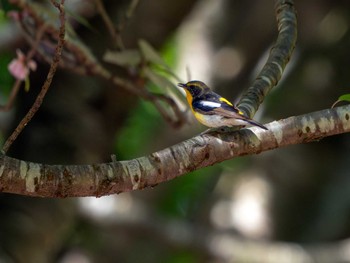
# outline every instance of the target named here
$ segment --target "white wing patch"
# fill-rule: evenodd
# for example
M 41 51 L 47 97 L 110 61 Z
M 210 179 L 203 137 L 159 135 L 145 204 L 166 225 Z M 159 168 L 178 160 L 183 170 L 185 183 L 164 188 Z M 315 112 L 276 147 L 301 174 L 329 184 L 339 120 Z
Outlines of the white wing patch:
M 204 101 L 200 101 L 200 105 L 201 104 L 206 107 L 210 107 L 217 108 L 221 106 L 221 104 L 216 102 L 207 101 L 203 100 Z

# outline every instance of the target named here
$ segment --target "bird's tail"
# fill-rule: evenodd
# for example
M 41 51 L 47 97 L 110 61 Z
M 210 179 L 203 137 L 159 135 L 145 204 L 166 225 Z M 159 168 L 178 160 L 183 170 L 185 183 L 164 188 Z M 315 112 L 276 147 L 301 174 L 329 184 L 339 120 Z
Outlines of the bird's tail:
M 255 121 L 250 119 L 246 119 L 245 121 L 246 121 L 250 124 L 254 126 L 260 127 L 261 128 L 265 130 L 268 130 L 265 126 Z

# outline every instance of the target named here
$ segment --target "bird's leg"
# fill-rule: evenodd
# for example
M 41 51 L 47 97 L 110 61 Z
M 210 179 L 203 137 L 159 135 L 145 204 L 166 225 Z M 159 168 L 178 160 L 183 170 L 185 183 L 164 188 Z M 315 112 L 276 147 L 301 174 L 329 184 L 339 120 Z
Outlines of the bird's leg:
M 215 129 L 211 128 L 208 128 L 210 129 L 207 129 L 199 134 L 200 136 L 205 134 Z

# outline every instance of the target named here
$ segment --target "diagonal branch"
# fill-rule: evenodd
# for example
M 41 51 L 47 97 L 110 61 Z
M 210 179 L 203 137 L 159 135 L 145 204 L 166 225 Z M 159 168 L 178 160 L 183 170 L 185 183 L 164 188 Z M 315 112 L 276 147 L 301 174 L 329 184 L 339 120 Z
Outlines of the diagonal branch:
M 192 171 L 243 155 L 250 155 L 277 148 L 319 140 L 328 136 L 350 132 L 350 105 L 319 111 L 270 123 L 267 131 L 257 128 L 244 129 L 229 133 L 212 133 L 198 136 L 147 156 L 127 161 L 119 161 L 113 160 L 112 162 L 92 165 L 50 165 L 27 162 L 0 155 L 0 192 L 7 192 L 31 196 L 52 197 L 95 196 L 101 196 L 141 189 L 154 186 L 162 182 L 168 181 Z
M 275 0 L 275 9 L 278 28 L 278 36 L 275 44 L 272 48 L 266 63 L 251 86 L 242 97 L 240 101 L 237 105 L 247 116 L 253 117 L 259 106 L 263 101 L 265 97 L 272 88 L 277 85 L 290 58 L 295 47 L 297 36 L 297 22 L 296 11 L 294 8 L 293 0 Z
M 0 111 L 9 111 L 12 107 L 18 93 L 22 83 L 22 80 L 18 80 L 18 78 L 13 85 L 11 89 L 11 93 L 10 94 L 7 103 L 4 105 L 0 105 Z
M 60 16 L 59 40 L 55 50 L 55 54 L 52 62 L 46 79 L 42 87 L 40 92 L 31 108 L 25 116 L 18 125 L 14 131 L 6 141 L 2 150 L 5 154 L 9 148 L 19 135 L 25 127 L 31 120 L 40 107 L 48 90 L 50 86 L 60 60 L 61 55 L 64 43 L 65 31 L 65 17 L 64 4 L 64 0 L 61 0 L 61 3 L 59 4 L 53 0 L 52 1 L 53 5 L 59 10 Z
M 95 4 L 97 9 L 101 16 L 108 30 L 113 42 L 114 46 L 121 50 L 125 49 L 124 46 L 122 39 L 119 33 L 120 32 L 117 32 L 116 28 L 113 23 L 106 10 L 102 0 L 95 0 Z

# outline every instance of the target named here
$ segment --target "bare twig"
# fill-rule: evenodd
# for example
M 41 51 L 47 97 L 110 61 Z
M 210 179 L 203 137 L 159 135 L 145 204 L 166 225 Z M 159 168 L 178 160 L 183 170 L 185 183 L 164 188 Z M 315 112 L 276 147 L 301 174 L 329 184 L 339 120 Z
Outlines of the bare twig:
M 125 49 L 124 44 L 121 37 L 121 33 L 128 21 L 132 16 L 139 2 L 139 0 L 131 0 L 128 8 L 122 20 L 117 27 L 114 25 L 106 10 L 102 0 L 95 0 L 95 2 L 97 9 L 101 16 L 108 30 L 114 44 L 119 50 L 123 50 Z
M 13 105 L 15 99 L 17 95 L 21 85 L 22 81 L 17 79 L 14 84 L 11 90 L 11 92 L 7 102 L 5 105 L 1 105 L 0 108 L 1 111 L 7 111 L 11 109 Z
M 119 23 L 118 27 L 118 31 L 121 32 L 124 28 L 129 20 L 132 16 L 133 15 L 136 8 L 139 3 L 139 0 L 131 0 L 130 3 L 130 4 L 125 14 L 125 16 L 123 20 Z
M 152 95 L 150 99 L 151 101 L 165 120 L 174 128 L 178 128 L 182 126 L 185 122 L 186 121 L 185 114 L 180 110 L 178 106 L 173 99 L 163 94 L 153 94 L 152 92 L 151 96 Z M 168 111 L 163 108 L 165 107 L 161 105 L 160 101 L 163 101 L 168 107 L 169 105 L 173 112 L 172 116 Z
M 32 47 L 36 45 L 32 35 L 37 31 L 37 28 L 44 28 L 44 34 L 41 40 L 40 45 L 36 51 L 39 56 L 49 64 L 51 64 L 52 60 L 58 40 L 59 30 L 52 19 L 48 19 L 44 14 L 52 10 L 47 9 L 41 10 L 38 6 L 31 2 L 20 0 L 12 0 L 13 4 L 17 5 L 19 9 L 25 11 L 25 15 L 21 15 L 17 21 L 21 29 L 26 40 Z M 73 35 L 66 34 L 64 48 L 62 51 L 59 66 L 64 69 L 69 70 L 78 74 L 87 75 L 91 74 L 91 68 L 95 67 L 98 62 L 87 46 Z
M 65 19 L 64 0 L 58 3 L 53 0 L 51 0 L 52 4 L 59 10 L 60 25 L 58 43 L 55 50 L 55 54 L 52 61 L 47 77 L 42 87 L 40 92 L 31 108 L 26 115 L 21 121 L 18 125 L 15 130 L 11 135 L 6 141 L 3 147 L 2 151 L 6 153 L 12 144 L 27 124 L 28 124 L 40 107 L 47 92 L 51 84 L 53 78 L 55 74 L 61 55 L 64 44 L 65 30 Z

